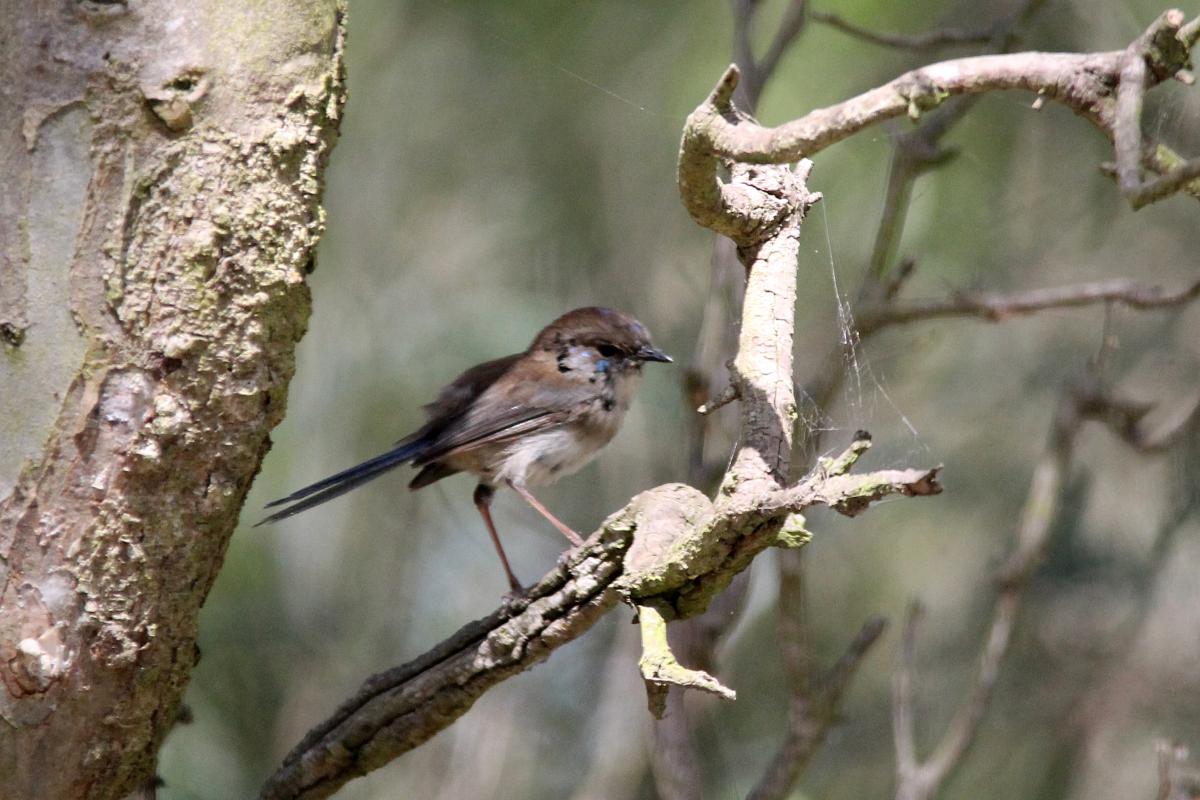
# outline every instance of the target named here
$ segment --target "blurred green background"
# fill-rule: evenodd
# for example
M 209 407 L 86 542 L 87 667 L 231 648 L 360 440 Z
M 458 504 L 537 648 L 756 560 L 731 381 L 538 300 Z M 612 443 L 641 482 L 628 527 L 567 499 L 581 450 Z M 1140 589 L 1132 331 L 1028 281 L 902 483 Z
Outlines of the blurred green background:
M 420 405 L 467 365 L 524 348 L 538 328 L 570 307 L 602 303 L 634 313 L 681 363 L 692 359 L 710 286 L 712 236 L 689 221 L 678 200 L 673 170 L 682 123 L 731 59 L 731 9 L 719 0 L 471 3 L 351 0 L 349 23 L 349 107 L 327 176 L 328 227 L 312 283 L 315 313 L 299 352 L 289 409 L 201 619 L 202 658 L 187 695 L 195 721 L 172 732 L 160 759 L 166 799 L 249 798 L 297 739 L 372 673 L 410 659 L 494 606 L 506 586 L 462 475 L 410 495 L 402 472 L 275 527 L 251 530 L 264 502 L 377 453 L 421 423 Z M 870 466 L 946 463 L 944 496 L 882 505 L 853 522 L 819 515 L 807 554 L 814 648 L 830 664 L 869 613 L 898 619 L 914 595 L 929 607 L 919 641 L 918 744 L 935 742 L 971 678 L 993 597 L 991 578 L 1009 547 L 1034 460 L 1044 444 L 1059 386 L 1096 352 L 1105 321 L 1100 307 L 989 324 L 970 321 L 925 322 L 875 338 L 821 423 L 830 449 L 865 427 L 877 437 Z M 1034 584 L 980 740 L 945 796 L 972 798 L 1151 798 L 1158 736 L 1200 745 L 1200 549 L 1194 516 L 1159 561 L 1153 548 L 1179 467 L 1170 459 L 1137 458 L 1098 427 L 1083 434 L 1068 504 Z M 908 295 L 939 296 L 958 288 L 1019 289 L 1123 276 L 1178 288 L 1200 270 L 1196 201 L 1177 198 L 1133 214 L 1098 168 L 1112 149 L 1092 127 L 1052 104 L 1035 113 L 1026 94 L 988 96 L 949 137 L 961 157 L 917 183 L 900 253 L 919 261 Z M 620 611 L 540 666 L 487 693 L 463 719 L 423 747 L 344 789 L 338 798 L 652 798 L 653 734 L 636 668 L 636 629 Z M 825 194 L 803 229 L 796 375 L 809 375 L 838 337 L 833 276 L 843 292 L 856 286 L 873 239 L 898 122 L 872 129 L 817 156 L 812 186 Z M 708 797 L 739 798 L 754 784 L 783 733 L 785 690 L 776 647 L 774 554 L 756 561 L 747 608 L 720 651 L 720 677 L 740 694 L 735 704 L 694 701 Z M 638 490 L 688 476 L 688 410 L 678 367 L 653 368 L 619 438 L 583 473 L 539 494 L 566 523 L 586 532 Z M 893 771 L 889 687 L 897 626 L 866 661 L 837 725 L 795 792 L 796 798 L 888 797 Z M 757 116 L 772 125 L 869 88 L 921 63 L 973 52 L 969 47 L 919 53 L 880 49 L 813 23 L 795 44 L 766 91 Z M 1200 307 L 1173 313 L 1114 311 L 1115 374 L 1126 393 L 1172 410 L 1197 389 Z M 1122 49 L 1166 6 L 1141 0 L 1048 0 L 1023 38 L 1030 50 Z M 1005 2 L 827 0 L 817 8 L 890 32 L 982 23 L 1006 12 Z M 500 494 L 494 510 L 516 572 L 528 582 L 553 566 L 562 538 L 509 492 Z M 1147 128 L 1190 153 L 1199 151 L 1200 92 L 1172 84 L 1154 93 Z M 766 3 L 755 39 L 767 42 L 783 3 Z

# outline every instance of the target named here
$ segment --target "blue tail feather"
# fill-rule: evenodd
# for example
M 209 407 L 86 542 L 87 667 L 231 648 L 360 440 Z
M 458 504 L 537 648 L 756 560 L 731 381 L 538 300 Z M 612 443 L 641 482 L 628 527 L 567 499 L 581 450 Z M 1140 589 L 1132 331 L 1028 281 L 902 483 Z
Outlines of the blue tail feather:
M 397 447 L 381 455 L 349 468 L 267 504 L 267 509 L 293 503 L 256 523 L 255 527 L 289 517 L 338 497 L 376 478 L 390 470 L 417 457 L 427 444 L 419 439 L 402 443 Z

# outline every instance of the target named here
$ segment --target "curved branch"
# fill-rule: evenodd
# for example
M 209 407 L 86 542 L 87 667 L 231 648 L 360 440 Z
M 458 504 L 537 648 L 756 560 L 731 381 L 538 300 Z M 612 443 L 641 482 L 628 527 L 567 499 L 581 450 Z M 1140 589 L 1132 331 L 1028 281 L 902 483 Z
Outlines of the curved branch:
M 866 27 L 850 23 L 837 14 L 814 10 L 809 12 L 812 19 L 853 37 L 874 44 L 886 47 L 914 50 L 929 49 L 952 44 L 977 44 L 989 42 L 994 36 L 994 26 L 976 29 L 943 28 L 915 34 L 906 34 L 879 32 Z
M 681 197 L 694 220 L 736 240 L 755 225 L 740 197 L 727 191 L 717 178 L 718 159 L 751 164 L 781 164 L 807 157 L 871 125 L 903 115 L 915 119 L 954 96 L 1020 89 L 1060 103 L 1092 122 L 1110 138 L 1114 137 L 1116 90 L 1128 61 L 1129 49 L 1101 53 L 1079 54 L 1031 52 L 971 57 L 940 62 L 905 73 L 890 82 L 831 107 L 819 109 L 776 127 L 762 127 L 738 112 L 730 103 L 740 75 L 735 65 L 728 68 L 705 103 L 692 112 L 686 123 L 678 165 Z M 1195 41 L 1193 26 L 1181 26 L 1182 14 L 1167 11 L 1134 43 L 1176 41 L 1179 47 L 1141 47 L 1138 51 L 1146 67 L 1145 86 L 1152 86 L 1188 67 L 1188 51 Z M 1190 161 L 1155 185 L 1154 199 L 1189 182 L 1193 177 Z
M 774 800 L 787 797 L 800 774 L 823 741 L 836 719 L 842 698 L 857 672 L 860 665 L 886 629 L 887 621 L 881 617 L 872 617 L 864 623 L 841 657 L 822 678 L 815 692 L 805 692 L 794 695 L 789 706 L 788 727 L 786 734 L 763 776 L 748 796 L 748 800 Z
M 1045 553 L 1062 500 L 1080 432 L 1085 421 L 1099 421 L 1133 448 L 1147 452 L 1161 452 L 1192 430 L 1200 416 L 1200 400 L 1195 401 L 1168 430 L 1151 437 L 1140 426 L 1150 406 L 1113 396 L 1094 367 L 1062 390 L 1044 451 L 1034 469 L 1029 490 L 1017 528 L 1013 548 L 997 577 L 997 595 L 987 636 L 980 651 L 978 672 L 929 758 L 921 763 L 915 749 L 912 683 L 917 618 L 919 614 L 915 605 L 906 622 L 893 681 L 893 722 L 897 754 L 896 800 L 927 800 L 937 795 L 940 788 L 959 766 L 975 740 L 994 693 L 1003 660 L 1010 645 L 1024 599 L 1024 590 Z
M 697 491 L 681 484 L 667 484 L 637 496 L 576 550 L 570 552 L 527 595 L 468 625 L 415 661 L 369 678 L 358 693 L 306 736 L 262 789 L 263 800 L 326 798 L 349 779 L 368 773 L 420 744 L 464 714 L 485 690 L 545 659 L 555 649 L 579 636 L 622 598 L 638 606 L 652 606 L 667 619 L 701 612 L 702 602 L 724 586 L 773 540 L 764 535 L 791 513 L 820 504 L 851 515 L 864 509 L 872 500 L 891 495 L 920 496 L 940 493 L 936 468 L 851 474 L 818 469 L 795 485 L 764 496 L 715 505 Z M 849 470 L 857 454 L 837 460 L 838 469 Z M 847 453 L 865 451 L 867 440 L 858 440 Z

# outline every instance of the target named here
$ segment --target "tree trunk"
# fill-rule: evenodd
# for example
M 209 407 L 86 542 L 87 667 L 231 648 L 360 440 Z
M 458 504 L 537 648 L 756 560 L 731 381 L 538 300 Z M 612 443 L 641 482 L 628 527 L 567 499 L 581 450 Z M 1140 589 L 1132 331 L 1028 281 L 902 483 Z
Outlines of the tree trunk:
M 36 3 L 0 0 L 0 298 L 0 598 L 0 794 L 5 798 L 119 798 L 152 779 L 157 748 L 173 721 L 196 654 L 197 613 L 217 573 L 248 487 L 269 445 L 268 430 L 282 419 L 296 342 L 305 329 L 310 301 L 305 279 L 323 223 L 318 194 L 344 100 L 342 8 L 335 0 L 282 0 L 248 4 L 227 0 L 61 0 Z

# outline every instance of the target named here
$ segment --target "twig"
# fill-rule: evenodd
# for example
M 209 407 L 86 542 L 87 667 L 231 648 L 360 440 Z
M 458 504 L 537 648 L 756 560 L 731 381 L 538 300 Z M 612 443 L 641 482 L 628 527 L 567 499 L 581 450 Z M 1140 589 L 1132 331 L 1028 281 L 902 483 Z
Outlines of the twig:
M 856 310 L 855 316 L 861 334 L 865 336 L 887 326 L 947 317 L 976 317 L 989 322 L 998 322 L 1044 310 L 1114 303 L 1138 310 L 1170 309 L 1185 305 L 1200 296 L 1200 277 L 1189 285 L 1172 293 L 1159 286 L 1149 285 L 1126 279 L 1092 282 L 1009 293 L 959 292 L 945 298 L 889 302 Z
M 637 605 L 639 623 L 642 636 L 642 655 L 639 661 L 639 668 L 646 683 L 649 708 L 656 719 L 661 719 L 665 710 L 667 693 L 670 685 L 698 689 L 728 700 L 735 700 L 737 694 L 705 671 L 686 668 L 678 662 L 667 641 L 667 615 L 671 612 L 668 605 L 653 602 Z
M 1173 194 L 1185 185 L 1200 176 L 1200 158 L 1185 162 L 1158 178 L 1147 182 L 1142 181 L 1140 168 L 1143 161 L 1143 150 L 1141 126 L 1144 95 L 1148 86 L 1163 77 L 1150 74 L 1156 62 L 1161 63 L 1164 56 L 1169 59 L 1182 59 L 1183 63 L 1170 73 L 1173 77 L 1185 69 L 1188 50 L 1195 40 L 1195 30 L 1200 17 L 1184 29 L 1184 12 L 1173 9 L 1166 12 L 1122 53 L 1116 97 L 1116 108 L 1112 131 L 1117 162 L 1116 173 L 1121 191 L 1133 208 L 1137 209 Z
M 728 384 L 716 398 L 697 407 L 696 412 L 701 415 L 709 415 L 732 402 L 739 397 L 739 392 L 734 384 Z
M 916 50 L 929 49 L 950 44 L 976 44 L 989 42 L 994 35 L 994 29 L 990 26 L 984 29 L 967 29 L 945 28 L 914 34 L 886 33 L 877 31 L 848 22 L 836 14 L 814 10 L 809 11 L 810 18 L 856 38 L 875 44 L 891 48 Z
M 782 18 L 776 34 L 763 57 L 759 68 L 760 84 L 764 84 L 773 74 L 787 50 L 804 29 L 806 21 L 806 0 L 791 0 Z
M 844 653 L 820 682 L 816 692 L 810 695 L 806 692 L 794 694 L 789 704 L 788 727 L 786 734 L 763 776 L 748 796 L 748 800 L 780 800 L 788 796 L 794 783 L 822 742 L 836 719 L 842 698 L 863 660 L 886 629 L 886 620 L 880 617 L 872 617 L 865 622 Z
M 1062 498 L 1077 439 L 1084 421 L 1100 421 L 1133 447 L 1160 452 L 1170 443 L 1179 441 L 1200 416 L 1200 397 L 1169 429 L 1152 437 L 1142 431 L 1141 424 L 1150 406 L 1114 397 L 1094 368 L 1063 389 L 1045 449 L 1034 470 L 1031 485 L 1017 529 L 1014 548 L 997 576 L 997 595 L 992 621 L 980 655 L 979 668 L 971 687 L 929 758 L 922 763 L 915 753 L 911 688 L 915 629 L 915 617 L 906 624 L 894 680 L 894 727 L 897 750 L 897 800 L 925 800 L 935 796 L 948 777 L 957 769 L 972 744 L 988 708 L 1020 612 L 1024 591 L 1046 548 Z
M 981 652 L 978 671 L 971 687 L 931 755 L 922 763 L 915 751 L 914 719 L 911 689 L 916 619 L 912 616 L 906 625 L 894 681 L 894 724 L 897 752 L 897 771 L 896 800 L 926 800 L 936 795 L 940 787 L 961 762 L 974 740 L 989 705 L 1020 609 L 1024 589 L 1045 548 L 1059 506 L 1077 435 L 1087 410 L 1071 386 L 1062 393 L 1045 450 L 1035 467 L 1029 493 L 1019 522 L 1013 551 L 1001 571 L 991 625 Z
M 606 656 L 599 696 L 595 704 L 594 724 L 588 733 L 595 741 L 607 743 L 605 747 L 593 749 L 587 770 L 568 795 L 569 800 L 632 800 L 638 796 L 644 765 L 648 760 L 649 740 L 640 730 L 630 731 L 629 720 L 642 707 L 634 699 L 637 679 L 630 666 L 637 654 L 637 632 L 629 626 L 619 626 Z
M 908 607 L 903 625 L 892 678 L 893 711 L 892 722 L 896 753 L 898 784 L 908 784 L 915 780 L 919 765 L 915 744 L 915 714 L 912 688 L 916 657 L 916 630 L 924 609 L 915 599 Z

